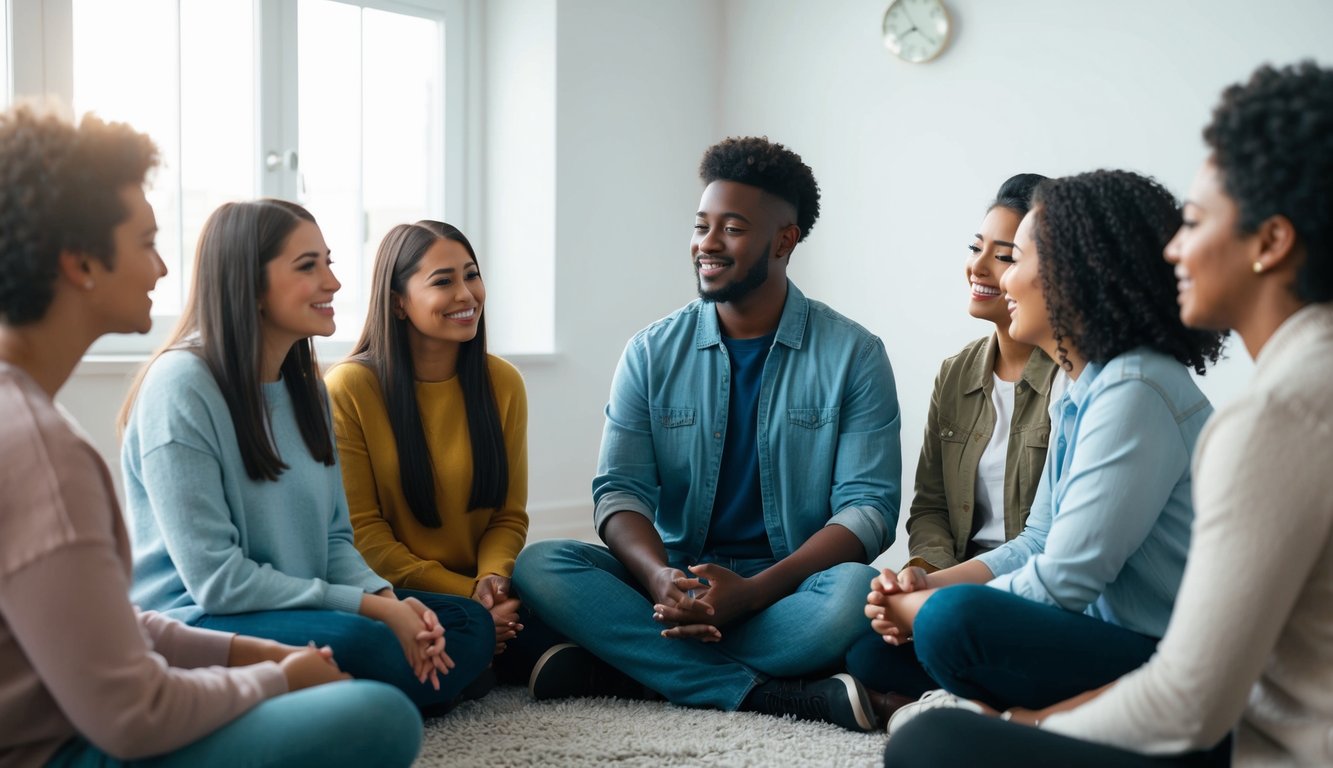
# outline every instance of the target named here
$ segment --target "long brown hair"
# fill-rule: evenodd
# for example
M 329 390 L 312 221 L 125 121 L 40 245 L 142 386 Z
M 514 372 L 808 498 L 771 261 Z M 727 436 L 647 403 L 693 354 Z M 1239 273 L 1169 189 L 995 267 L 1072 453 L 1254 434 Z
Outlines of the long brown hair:
M 203 359 L 217 382 L 230 412 L 246 471 L 251 479 L 276 481 L 287 467 L 272 444 L 260 373 L 263 348 L 259 303 L 268 289 L 266 264 L 279 254 L 291 233 L 304 221 L 316 222 L 305 208 L 283 200 L 265 199 L 251 202 L 227 203 L 213 212 L 205 224 L 197 248 L 190 297 L 185 310 L 169 338 L 138 375 L 119 414 L 118 425 L 122 431 L 131 417 L 143 379 L 154 361 L 166 351 L 187 349 Z M 336 461 L 312 342 L 308 337 L 294 344 L 281 364 L 281 376 L 292 398 L 298 427 L 313 458 L 331 467 Z
M 398 318 L 394 311 L 393 294 L 405 295 L 408 280 L 416 271 L 425 252 L 441 238 L 461 244 L 476 264 L 475 250 L 457 227 L 438 221 L 425 220 L 393 227 L 381 242 L 375 261 L 369 310 L 363 331 L 348 362 L 360 363 L 374 371 L 379 381 L 398 452 L 401 487 L 412 513 L 423 526 L 440 527 L 441 521 L 435 501 L 435 476 L 416 395 L 414 367 L 407 334 L 410 320 Z M 508 459 L 487 361 L 485 319 L 483 311 L 474 339 L 461 343 L 457 365 L 471 444 L 473 467 L 468 510 L 502 507 L 508 491 Z

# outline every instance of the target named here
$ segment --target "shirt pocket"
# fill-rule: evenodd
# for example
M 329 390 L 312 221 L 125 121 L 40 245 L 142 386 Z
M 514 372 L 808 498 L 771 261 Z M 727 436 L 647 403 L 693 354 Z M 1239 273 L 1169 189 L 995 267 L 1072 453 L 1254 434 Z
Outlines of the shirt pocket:
M 840 406 L 825 408 L 788 408 L 788 422 L 794 426 L 815 430 L 830 424 L 836 424 L 839 416 Z
M 675 429 L 676 428 L 693 426 L 696 419 L 696 412 L 695 408 L 679 407 L 650 407 L 650 415 L 655 428 Z
M 651 427 L 655 457 L 659 478 L 688 487 L 692 466 L 703 450 L 703 445 L 697 425 L 697 410 L 688 406 L 650 407 Z
M 964 456 L 972 431 L 954 424 L 944 419 L 939 419 L 936 433 L 940 446 L 940 463 L 946 494 L 951 508 L 960 502 L 954 496 L 967 496 L 966 489 L 974 484 L 977 468 L 976 464 L 964 467 Z M 971 498 L 967 497 L 967 503 L 971 503 Z

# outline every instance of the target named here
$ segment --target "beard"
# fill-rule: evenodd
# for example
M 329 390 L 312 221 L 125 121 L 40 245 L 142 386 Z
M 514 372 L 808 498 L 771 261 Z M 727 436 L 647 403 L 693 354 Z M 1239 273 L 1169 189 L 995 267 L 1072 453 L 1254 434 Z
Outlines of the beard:
M 733 303 L 741 300 L 753 292 L 766 282 L 769 274 L 769 259 L 768 255 L 772 245 L 771 241 L 764 246 L 761 256 L 743 276 L 716 289 L 706 290 L 699 281 L 699 268 L 696 261 L 694 268 L 698 295 L 702 300 L 715 303 Z

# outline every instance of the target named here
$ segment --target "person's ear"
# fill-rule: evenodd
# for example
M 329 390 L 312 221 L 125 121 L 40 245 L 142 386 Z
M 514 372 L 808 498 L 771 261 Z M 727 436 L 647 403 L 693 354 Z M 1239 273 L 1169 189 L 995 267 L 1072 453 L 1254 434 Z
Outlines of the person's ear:
M 392 311 L 395 317 L 399 320 L 403 320 L 406 318 L 406 314 L 403 304 L 402 296 L 396 292 L 391 292 Z
M 801 236 L 801 229 L 794 223 L 781 228 L 778 233 L 778 244 L 775 253 L 775 257 L 785 257 L 790 256 Z
M 1291 262 L 1297 250 L 1298 236 L 1292 222 L 1285 216 L 1279 214 L 1272 216 L 1261 222 L 1254 236 L 1258 247 L 1254 262 L 1255 273 L 1268 272 L 1286 266 Z
M 92 290 L 95 286 L 91 259 L 87 254 L 63 249 L 58 256 L 58 278 L 81 290 Z

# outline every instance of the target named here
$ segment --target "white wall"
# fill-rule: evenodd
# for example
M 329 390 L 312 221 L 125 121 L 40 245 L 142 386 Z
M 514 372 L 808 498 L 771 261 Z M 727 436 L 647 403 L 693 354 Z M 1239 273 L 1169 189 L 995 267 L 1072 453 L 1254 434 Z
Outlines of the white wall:
M 1333 4 L 1312 0 L 1259 4 L 1235 0 L 1130 0 L 1096 3 L 1043 0 L 947 0 L 958 30 L 945 56 L 925 66 L 900 63 L 881 47 L 878 28 L 888 0 L 672 0 L 539 0 L 554 4 L 554 222 L 557 355 L 548 359 L 519 360 L 529 388 L 532 537 L 592 536 L 590 490 L 610 376 L 624 343 L 637 329 L 694 298 L 687 258 L 690 228 L 700 189 L 694 172 L 703 148 L 727 134 L 759 133 L 790 145 L 812 165 L 823 189 L 824 212 L 811 237 L 795 254 L 793 277 L 809 292 L 882 335 L 895 366 L 903 414 L 906 505 L 931 384 L 940 360 L 988 328 L 965 315 L 961 265 L 964 246 L 1000 181 L 1018 170 L 1062 174 L 1109 165 L 1149 172 L 1182 195 L 1203 152 L 1198 134 L 1220 89 L 1266 59 L 1284 63 L 1305 55 L 1333 61 Z M 61 396 L 118 469 L 111 419 L 125 389 L 125 367 L 83 367 Z M 1242 349 L 1233 344 L 1229 361 L 1203 381 L 1214 401 L 1224 401 L 1243 385 L 1249 367 Z M 512 199 L 490 196 L 485 231 L 523 224 Z M 904 560 L 905 534 L 886 559 Z
M 1001 181 L 1017 171 L 1060 175 L 1103 167 L 1121 167 L 1153 175 L 1183 196 L 1204 153 L 1199 133 L 1224 85 L 1242 78 L 1262 61 L 1289 62 L 1306 55 L 1333 63 L 1333 4 L 1316 0 L 1258 3 L 1241 0 L 1121 0 L 1117 2 L 1057 2 L 1053 0 L 946 0 L 957 30 L 949 49 L 933 63 L 913 66 L 896 59 L 880 44 L 880 24 L 888 0 L 851 0 L 817 3 L 795 0 L 728 0 L 720 123 L 725 134 L 763 133 L 801 153 L 821 181 L 823 213 L 810 238 L 793 255 L 793 276 L 809 295 L 822 299 L 882 336 L 894 365 L 903 417 L 904 505 L 898 541 L 883 560 L 896 566 L 906 559 L 905 521 L 931 386 L 940 361 L 991 327 L 965 315 L 964 248 Z M 1215 402 L 1226 401 L 1245 383 L 1250 365 L 1242 347 L 1233 341 L 1229 359 L 1200 383 Z

